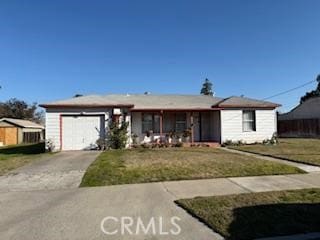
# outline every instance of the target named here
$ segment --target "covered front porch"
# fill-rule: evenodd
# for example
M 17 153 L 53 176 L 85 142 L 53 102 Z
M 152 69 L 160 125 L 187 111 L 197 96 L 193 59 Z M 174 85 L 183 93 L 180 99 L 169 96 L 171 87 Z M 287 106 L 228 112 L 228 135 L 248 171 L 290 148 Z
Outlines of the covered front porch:
M 155 111 L 135 111 L 131 112 L 131 133 L 136 143 L 142 143 L 146 136 L 150 134 L 150 136 L 154 142 L 158 141 L 163 142 L 167 142 L 170 137 L 175 141 L 192 144 L 201 143 L 206 143 L 210 144 L 220 143 L 221 136 L 220 115 L 220 110 L 204 111 L 199 111 L 160 110 Z

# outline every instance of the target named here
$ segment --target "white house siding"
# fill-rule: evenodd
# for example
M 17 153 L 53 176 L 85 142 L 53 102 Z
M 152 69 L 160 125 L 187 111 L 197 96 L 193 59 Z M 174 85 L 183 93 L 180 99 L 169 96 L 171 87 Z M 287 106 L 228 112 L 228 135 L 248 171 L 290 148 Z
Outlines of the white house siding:
M 108 117 L 111 116 L 112 109 L 73 109 L 69 108 L 71 109 L 47 109 L 46 116 L 46 131 L 45 136 L 46 140 L 49 140 L 53 142 L 54 148 L 55 151 L 59 151 L 61 149 L 60 142 L 60 116 L 63 115 L 95 115 L 100 114 L 105 116 L 105 126 L 107 129 L 110 118 Z
M 48 112 L 48 110 L 47 109 L 46 116 L 46 133 L 45 131 L 46 140 L 51 141 L 54 147 L 54 150 L 59 150 L 60 148 L 60 112 Z
M 228 140 L 235 141 L 242 141 L 246 143 L 262 142 L 263 140 L 272 138 L 273 134 L 277 131 L 276 122 L 276 110 L 256 110 L 256 131 L 248 132 L 243 132 L 242 119 L 242 110 L 221 110 L 221 141 L 222 143 Z

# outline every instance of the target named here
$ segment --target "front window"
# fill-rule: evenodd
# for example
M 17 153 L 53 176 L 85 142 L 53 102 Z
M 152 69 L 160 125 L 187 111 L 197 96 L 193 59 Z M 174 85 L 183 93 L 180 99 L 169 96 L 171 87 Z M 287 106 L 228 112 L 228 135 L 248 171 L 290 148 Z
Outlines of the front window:
M 256 131 L 256 115 L 254 110 L 244 110 L 243 113 L 243 131 L 245 132 Z
M 177 113 L 176 115 L 176 119 L 175 130 L 176 132 L 181 133 L 185 131 L 186 129 L 186 114 L 184 113 Z
M 143 113 L 142 116 L 142 131 L 143 133 L 147 132 L 152 131 L 155 133 L 159 133 L 160 131 L 160 117 L 158 114 L 150 113 Z

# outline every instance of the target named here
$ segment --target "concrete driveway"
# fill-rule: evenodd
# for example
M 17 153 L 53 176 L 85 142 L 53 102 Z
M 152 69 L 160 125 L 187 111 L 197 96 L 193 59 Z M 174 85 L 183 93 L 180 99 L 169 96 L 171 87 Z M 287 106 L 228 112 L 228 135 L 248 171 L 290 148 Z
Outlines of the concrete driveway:
M 0 177 L 0 192 L 15 191 L 46 190 L 78 188 L 78 187 L 87 168 L 96 158 L 100 153 L 96 151 L 72 151 L 68 152 L 62 152 L 51 155 L 44 155 L 42 158 L 22 167 L 10 172 L 6 175 Z

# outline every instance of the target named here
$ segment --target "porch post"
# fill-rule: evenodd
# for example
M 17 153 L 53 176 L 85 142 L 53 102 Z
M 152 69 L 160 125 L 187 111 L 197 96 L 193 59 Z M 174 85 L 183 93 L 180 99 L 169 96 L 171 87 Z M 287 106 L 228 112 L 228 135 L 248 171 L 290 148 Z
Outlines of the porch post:
M 162 139 L 163 131 L 163 110 L 161 110 L 160 113 L 160 142 L 162 142 L 162 141 L 163 137 Z
M 128 138 L 126 146 L 127 148 L 130 147 L 131 143 L 132 145 L 132 137 L 131 122 L 131 112 L 128 112 L 128 114 L 123 116 L 126 118 L 124 119 L 126 123 L 127 122 L 128 123 L 128 127 L 127 136 Z
M 192 111 L 190 116 L 191 130 L 191 142 L 193 145 L 194 141 L 194 120 L 193 113 Z

